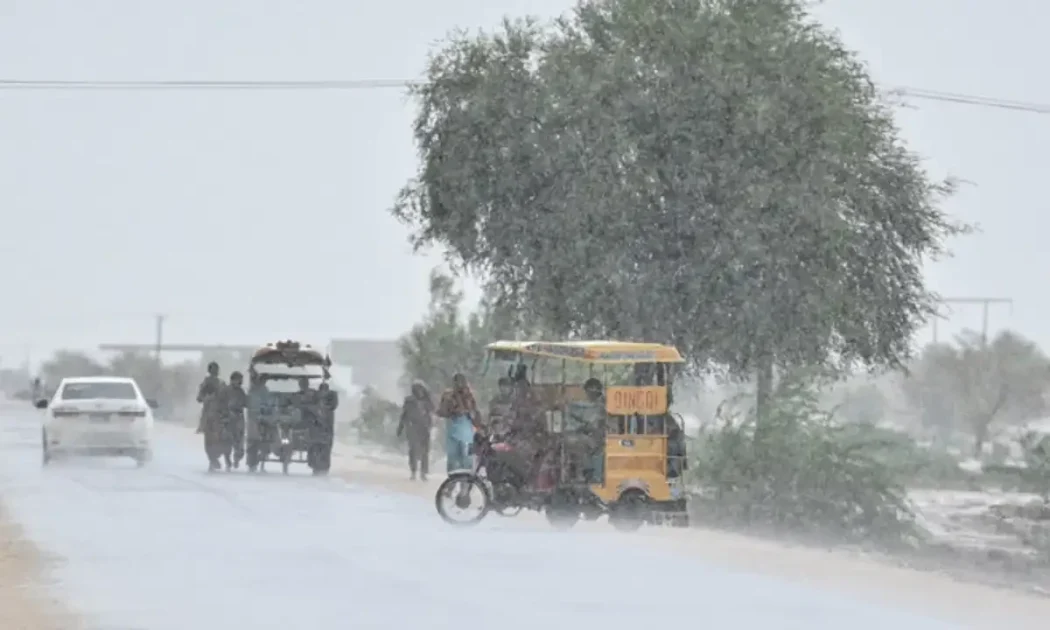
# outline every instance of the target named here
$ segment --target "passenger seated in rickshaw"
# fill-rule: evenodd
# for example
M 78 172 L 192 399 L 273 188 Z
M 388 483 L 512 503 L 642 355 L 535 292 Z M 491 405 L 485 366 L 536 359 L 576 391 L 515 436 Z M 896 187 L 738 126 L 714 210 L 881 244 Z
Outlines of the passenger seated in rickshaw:
M 573 470 L 571 476 L 575 478 L 582 477 L 587 483 L 601 483 L 604 471 L 603 467 L 604 459 L 603 450 L 607 424 L 607 416 L 602 384 L 598 379 L 592 378 L 584 383 L 585 400 L 572 402 L 566 408 L 566 426 L 562 436 L 567 462 Z
M 687 448 L 684 430 L 679 425 L 671 413 L 666 415 L 667 439 L 667 459 L 668 465 L 667 476 L 673 478 L 681 476 L 687 467 Z

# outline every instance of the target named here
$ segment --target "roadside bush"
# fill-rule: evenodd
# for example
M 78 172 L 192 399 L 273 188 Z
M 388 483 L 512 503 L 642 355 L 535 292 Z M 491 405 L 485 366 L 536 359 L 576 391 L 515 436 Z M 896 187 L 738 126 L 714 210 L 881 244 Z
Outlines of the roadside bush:
M 904 432 L 868 424 L 851 424 L 843 426 L 836 431 L 836 439 L 848 445 L 863 444 L 868 455 L 891 469 L 897 478 L 909 487 L 920 487 L 946 489 L 972 489 L 979 486 L 978 474 L 968 472 L 960 467 L 958 458 L 945 451 L 921 446 L 911 436 Z
M 398 442 L 396 431 L 400 416 L 401 408 L 396 404 L 383 398 L 377 391 L 370 387 L 366 387 L 362 392 L 359 415 L 353 423 L 357 438 L 361 441 L 389 448 L 397 448 Z
M 886 544 L 913 543 L 919 532 L 897 470 L 877 454 L 893 446 L 884 436 L 848 435 L 846 427 L 836 426 L 831 413 L 821 410 L 814 390 L 797 381 L 784 382 L 773 395 L 766 417 L 759 423 L 752 411 L 742 413 L 724 405 L 718 412 L 723 425 L 702 435 L 695 445 L 692 473 L 702 489 L 700 500 L 706 515 L 724 524 L 771 527 L 777 530 L 851 541 L 875 541 Z

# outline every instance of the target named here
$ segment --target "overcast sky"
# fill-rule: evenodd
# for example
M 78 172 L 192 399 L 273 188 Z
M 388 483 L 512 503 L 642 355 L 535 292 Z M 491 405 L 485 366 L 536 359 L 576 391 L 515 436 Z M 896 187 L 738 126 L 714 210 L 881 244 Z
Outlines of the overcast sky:
M 170 341 L 256 343 L 278 336 L 324 341 L 333 336 L 393 339 L 411 325 L 426 307 L 427 272 L 440 258 L 412 255 L 404 229 L 386 213 L 399 186 L 413 173 L 416 157 L 410 134 L 413 107 L 397 89 L 344 92 L 114 92 L 0 91 L 0 269 L 4 270 L 5 299 L 0 303 L 0 355 L 8 365 L 20 361 L 27 344 L 37 357 L 59 346 L 90 348 L 102 341 L 150 342 L 155 312 L 167 312 L 166 335 Z M 571 6 L 571 0 L 388 0 L 378 3 L 341 0 L 0 0 L 0 79 L 407 79 L 419 76 L 431 45 L 453 27 L 492 27 L 504 14 L 553 16 Z M 954 244 L 955 258 L 929 268 L 930 284 L 945 296 L 1003 296 L 1015 299 L 1015 309 L 992 308 L 991 327 L 1013 327 L 1050 347 L 1050 248 L 1044 246 L 1050 116 L 915 100 L 899 117 L 906 138 L 937 175 L 951 174 L 973 181 L 947 207 L 957 218 L 980 223 L 984 232 Z M 1050 46 L 1043 37 L 1050 7 L 1044 0 L 828 0 L 818 13 L 869 61 L 876 80 L 888 84 L 1050 103 L 1050 85 L 1043 79 Z M 941 335 L 980 325 L 980 307 L 956 307 Z M 263 256 L 255 248 L 279 242 L 285 244 Z

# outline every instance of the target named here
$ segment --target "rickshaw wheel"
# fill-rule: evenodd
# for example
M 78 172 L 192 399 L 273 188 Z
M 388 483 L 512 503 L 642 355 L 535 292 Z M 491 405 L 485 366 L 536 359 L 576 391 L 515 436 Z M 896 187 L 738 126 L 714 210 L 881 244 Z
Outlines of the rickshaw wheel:
M 628 490 L 622 494 L 611 510 L 609 520 L 615 529 L 622 532 L 634 532 L 641 528 L 645 521 L 646 512 L 649 508 L 648 503 L 648 498 L 645 493 L 639 490 Z
M 289 444 L 282 444 L 279 451 L 279 457 L 282 468 L 282 472 L 285 476 L 289 474 L 289 468 L 292 456 L 292 450 Z
M 520 502 L 520 498 L 519 493 L 511 483 L 502 483 L 500 484 L 494 484 L 491 489 L 492 501 L 493 505 L 492 510 L 502 517 L 513 517 L 518 515 L 522 511 L 524 506 Z
M 519 505 L 507 505 L 494 508 L 495 512 L 501 516 L 506 517 L 514 517 L 521 513 L 523 506 Z
M 447 523 L 458 526 L 471 526 L 481 522 L 492 508 L 490 495 L 484 483 L 474 474 L 467 472 L 450 474 L 441 484 L 435 494 L 435 507 L 440 517 Z M 464 520 L 458 519 L 449 513 L 443 500 L 456 490 L 456 486 L 464 483 L 468 484 L 468 489 L 475 488 L 480 490 L 483 503 L 481 510 L 474 516 Z
M 543 511 L 550 525 L 557 530 L 562 531 L 566 531 L 572 528 L 579 520 L 579 513 L 566 507 L 549 506 Z
M 550 525 L 561 532 L 570 529 L 580 520 L 581 510 L 576 494 L 566 489 L 555 489 L 544 509 L 544 513 Z

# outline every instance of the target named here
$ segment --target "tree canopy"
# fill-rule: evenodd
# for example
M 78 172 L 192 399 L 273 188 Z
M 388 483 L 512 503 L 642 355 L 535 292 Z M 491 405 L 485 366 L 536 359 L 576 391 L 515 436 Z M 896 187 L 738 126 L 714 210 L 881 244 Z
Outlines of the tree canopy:
M 862 63 L 829 31 L 812 21 L 802 0 L 595 0 L 581 2 L 570 15 L 547 26 L 531 19 L 507 20 L 495 33 L 455 34 L 430 58 L 424 82 L 413 90 L 420 106 L 413 131 L 422 157 L 418 173 L 400 193 L 392 212 L 413 228 L 415 246 L 443 245 L 455 262 L 482 274 L 494 302 L 561 336 L 644 338 L 675 343 L 700 367 L 717 364 L 741 375 L 773 365 L 898 365 L 908 357 L 911 337 L 933 308 L 921 274 L 923 261 L 941 253 L 945 238 L 962 230 L 937 208 L 950 183 L 932 181 L 900 138 L 887 105 L 881 101 Z

